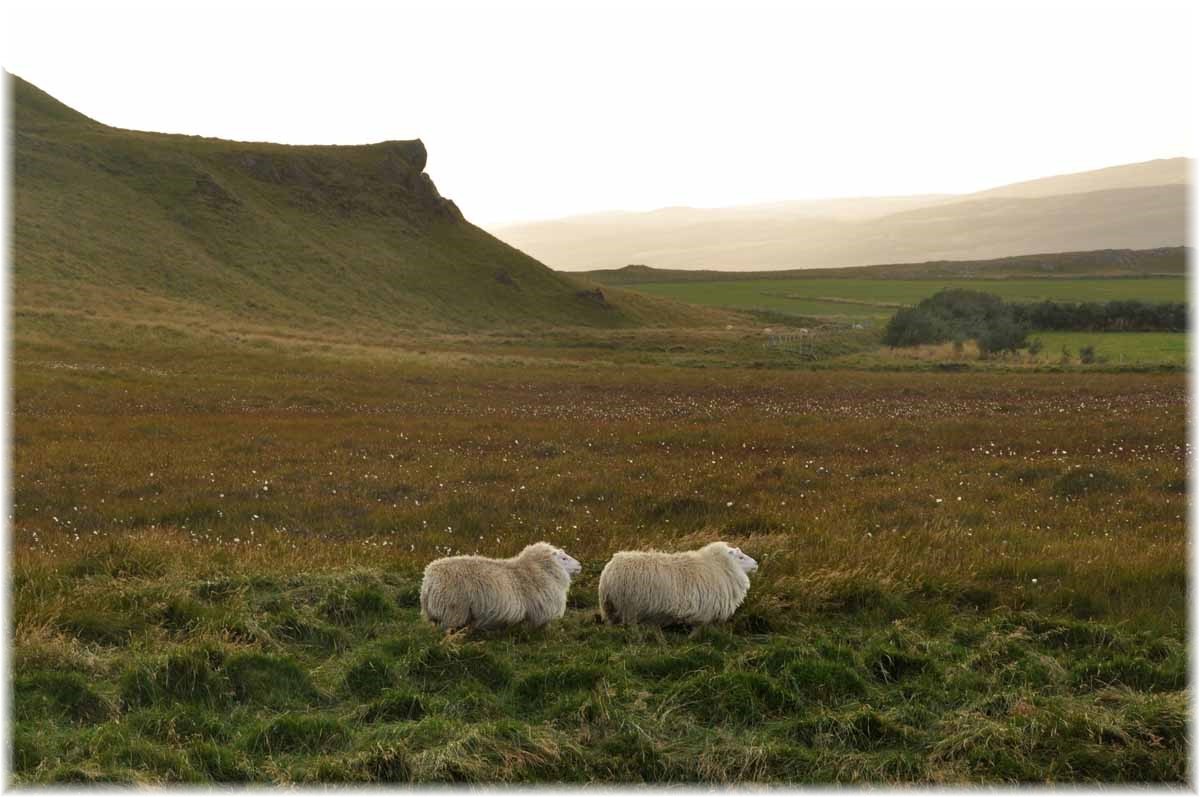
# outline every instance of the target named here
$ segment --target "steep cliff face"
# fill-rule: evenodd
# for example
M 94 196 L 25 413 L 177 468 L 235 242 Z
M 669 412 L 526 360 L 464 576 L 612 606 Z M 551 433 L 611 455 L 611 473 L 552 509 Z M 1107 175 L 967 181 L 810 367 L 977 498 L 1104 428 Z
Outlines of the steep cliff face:
M 454 202 L 441 196 L 426 170 L 427 151 L 420 139 L 358 146 L 292 146 L 112 129 L 74 111 L 19 78 L 12 78 L 14 163 L 14 300 L 16 308 L 150 319 L 162 317 L 241 322 L 334 331 L 489 328 L 554 324 L 614 326 L 661 321 L 672 312 L 636 296 L 611 297 L 602 305 L 580 291 L 588 286 L 551 270 L 466 221 Z M 676 319 L 700 312 L 675 310 Z
M 426 212 L 451 221 L 464 222 L 462 214 L 452 201 L 441 196 L 429 175 L 424 172 L 428 152 L 420 139 L 409 141 L 392 141 L 358 147 L 298 147 L 284 151 L 258 148 L 248 148 L 229 153 L 226 159 L 230 165 L 257 180 L 294 191 L 297 203 L 326 204 L 343 213 L 365 212 L 380 215 L 403 215 Z

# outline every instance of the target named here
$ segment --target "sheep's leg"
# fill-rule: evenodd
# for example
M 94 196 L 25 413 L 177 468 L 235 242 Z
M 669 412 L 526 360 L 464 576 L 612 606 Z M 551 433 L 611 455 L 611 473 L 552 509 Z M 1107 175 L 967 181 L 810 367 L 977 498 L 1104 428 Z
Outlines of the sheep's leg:
M 435 623 L 438 629 L 443 632 L 449 634 L 471 626 L 474 622 L 470 609 L 464 610 L 452 607 L 445 610 L 437 617 L 429 616 L 430 620 Z
M 476 619 L 472 610 L 468 608 L 465 620 L 461 624 L 457 624 L 449 631 L 453 635 L 466 635 L 472 627 L 476 624 Z
M 620 616 L 611 600 L 606 598 L 602 606 L 602 610 L 601 614 L 604 620 L 610 624 L 616 625 L 621 623 Z

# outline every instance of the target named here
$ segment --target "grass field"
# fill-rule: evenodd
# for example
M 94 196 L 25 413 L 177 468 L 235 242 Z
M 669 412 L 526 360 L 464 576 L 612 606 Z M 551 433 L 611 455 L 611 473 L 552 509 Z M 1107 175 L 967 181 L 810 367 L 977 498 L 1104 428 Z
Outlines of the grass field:
M 14 771 L 17 784 L 94 781 L 173 782 L 774 782 L 823 783 L 1182 782 L 1186 776 L 1186 376 L 1172 373 L 939 373 L 678 368 L 594 347 L 479 346 L 474 356 L 448 350 L 198 340 L 181 333 L 78 336 L 79 345 L 23 316 L 16 327 L 13 462 Z M 538 538 L 561 545 L 585 563 L 564 619 L 547 629 L 442 640 L 420 622 L 415 601 L 423 564 L 448 552 L 508 555 Z M 594 625 L 596 577 L 609 555 L 625 547 L 690 548 L 717 537 L 741 546 L 762 563 L 746 604 L 729 625 L 693 631 L 610 628 Z
M 1072 279 L 948 280 L 808 279 L 643 283 L 630 288 L 649 294 L 702 305 L 744 309 L 766 309 L 798 315 L 888 319 L 898 305 L 914 305 L 945 287 L 958 287 L 989 292 L 1011 301 L 1030 302 L 1042 300 L 1103 302 L 1118 299 L 1135 299 L 1160 302 L 1187 302 L 1187 281 L 1183 278 Z
M 1133 333 L 1037 332 L 1029 336 L 1041 340 L 1044 347 L 1038 358 L 1044 362 L 1053 362 L 1061 359 L 1064 347 L 1077 358 L 1081 347 L 1092 345 L 1098 357 L 1110 364 L 1164 363 L 1186 366 L 1188 333 L 1155 332 Z

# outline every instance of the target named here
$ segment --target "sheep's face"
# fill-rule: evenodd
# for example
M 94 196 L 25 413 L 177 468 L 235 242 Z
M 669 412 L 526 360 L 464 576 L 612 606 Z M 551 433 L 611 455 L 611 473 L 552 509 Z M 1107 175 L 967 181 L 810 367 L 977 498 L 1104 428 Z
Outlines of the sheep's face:
M 758 563 L 752 558 L 747 555 L 738 548 L 729 548 L 728 553 L 737 565 L 741 568 L 743 572 L 748 574 L 758 570 Z
M 554 557 L 556 561 L 560 564 L 570 578 L 581 572 L 581 563 L 561 549 L 556 549 Z

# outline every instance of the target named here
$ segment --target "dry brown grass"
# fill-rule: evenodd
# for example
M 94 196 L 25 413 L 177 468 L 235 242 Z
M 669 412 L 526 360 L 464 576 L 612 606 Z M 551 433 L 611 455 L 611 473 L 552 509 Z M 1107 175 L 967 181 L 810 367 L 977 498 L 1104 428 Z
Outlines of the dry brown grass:
M 91 354 L 75 361 L 18 351 L 14 464 L 15 566 L 51 565 L 107 541 L 132 536 L 179 552 L 162 555 L 176 566 L 218 562 L 254 569 L 329 568 L 364 562 L 411 569 L 443 552 L 509 553 L 531 539 L 546 538 L 598 566 L 616 549 L 648 544 L 676 548 L 720 535 L 763 558 L 765 584 L 783 578 L 800 587 L 812 573 L 848 573 L 917 590 L 942 582 L 989 590 L 1006 601 L 1176 625 L 1182 617 L 1185 494 L 1184 379 L 1179 375 L 921 374 L 667 370 L 660 368 L 495 367 L 475 361 L 454 367 L 247 351 L 216 370 L 217 351 L 131 359 Z M 1096 487 L 1061 485 L 1075 472 L 1100 475 Z

